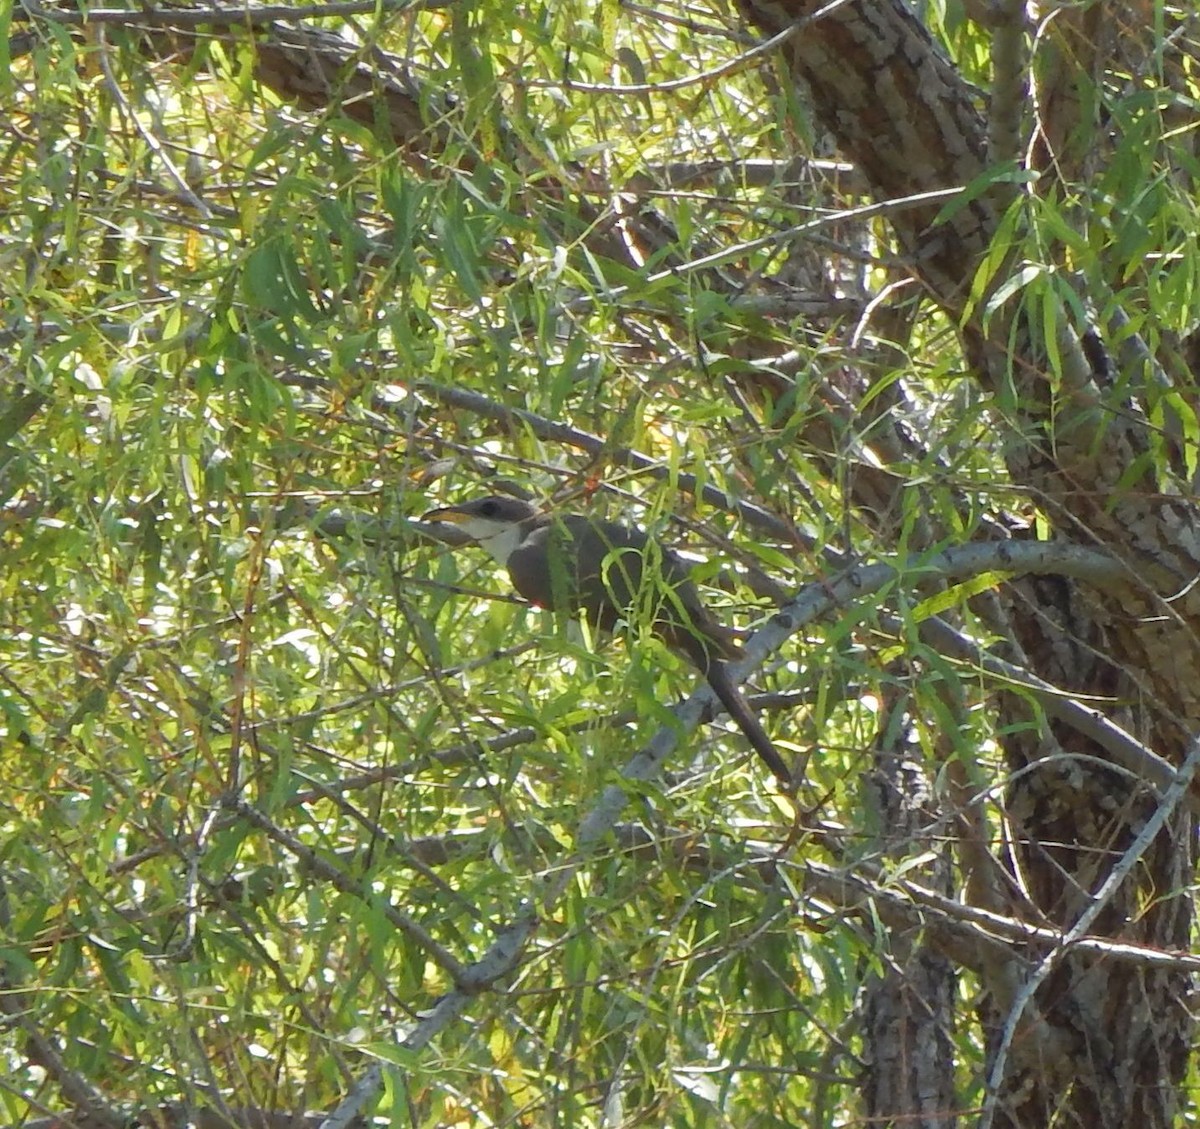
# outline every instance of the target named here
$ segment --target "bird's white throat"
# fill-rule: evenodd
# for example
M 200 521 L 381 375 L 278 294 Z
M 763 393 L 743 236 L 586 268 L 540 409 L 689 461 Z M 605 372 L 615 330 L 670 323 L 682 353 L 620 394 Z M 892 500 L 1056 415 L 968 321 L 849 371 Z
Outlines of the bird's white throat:
M 523 540 L 524 532 L 519 524 L 497 524 L 488 522 L 482 524 L 488 528 L 473 528 L 468 524 L 463 525 L 471 535 L 475 537 L 482 548 L 499 564 L 506 566 L 511 555 Z

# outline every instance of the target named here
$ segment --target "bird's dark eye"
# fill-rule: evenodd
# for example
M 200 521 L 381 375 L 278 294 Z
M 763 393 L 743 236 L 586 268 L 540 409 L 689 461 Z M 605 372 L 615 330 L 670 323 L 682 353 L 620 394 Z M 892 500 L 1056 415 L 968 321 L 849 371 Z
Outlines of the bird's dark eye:
M 479 512 L 482 516 L 490 518 L 496 515 L 498 511 L 498 503 L 493 499 L 487 499 L 480 504 L 479 508 Z

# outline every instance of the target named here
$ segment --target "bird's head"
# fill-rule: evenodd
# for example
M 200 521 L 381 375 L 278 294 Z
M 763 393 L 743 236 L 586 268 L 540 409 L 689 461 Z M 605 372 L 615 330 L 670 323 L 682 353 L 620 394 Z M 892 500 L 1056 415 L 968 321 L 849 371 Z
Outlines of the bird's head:
M 454 524 L 483 547 L 501 564 L 506 564 L 509 556 L 524 537 L 523 523 L 539 515 L 540 509 L 528 502 L 507 496 L 495 495 L 476 499 L 457 505 L 435 509 L 423 515 L 422 520 Z

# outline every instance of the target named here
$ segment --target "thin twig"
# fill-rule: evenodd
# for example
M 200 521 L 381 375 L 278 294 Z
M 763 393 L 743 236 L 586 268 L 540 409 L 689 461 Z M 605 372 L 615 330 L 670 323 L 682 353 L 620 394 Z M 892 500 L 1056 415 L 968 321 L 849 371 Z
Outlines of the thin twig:
M 22 6 L 31 17 L 55 23 L 73 26 L 96 24 L 140 26 L 213 27 L 248 26 L 256 27 L 273 22 L 296 22 L 377 12 L 399 12 L 433 10 L 451 6 L 451 0 L 351 0 L 307 6 L 269 5 L 236 7 L 224 6 L 173 8 L 140 7 L 128 9 L 62 9 L 44 6 L 39 0 L 22 0 Z
M 159 158 L 182 198 L 207 221 L 213 217 L 208 205 L 193 190 L 172 160 L 157 136 L 143 125 L 137 113 L 130 105 L 119 85 L 112 70 L 105 29 L 102 25 L 98 30 L 97 43 L 100 66 L 110 93 L 122 114 L 127 118 L 153 153 Z
M 991 1129 L 999 1105 L 1000 1093 L 1012 1044 L 1023 1016 L 1038 990 L 1069 951 L 1078 944 L 1096 919 L 1104 910 L 1178 808 L 1183 806 L 1200 763 L 1200 738 L 1194 738 L 1185 759 L 1176 773 L 1174 780 L 1142 830 L 1114 867 L 1105 881 L 1072 927 L 1066 932 L 1033 972 L 1017 994 L 1006 1020 L 987 1079 L 987 1094 L 978 1129 Z

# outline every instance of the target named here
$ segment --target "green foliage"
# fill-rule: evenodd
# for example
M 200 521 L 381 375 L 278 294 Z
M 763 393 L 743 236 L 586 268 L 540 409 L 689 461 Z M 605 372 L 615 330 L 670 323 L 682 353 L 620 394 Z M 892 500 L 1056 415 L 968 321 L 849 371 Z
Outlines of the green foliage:
M 763 718 L 785 748 L 813 750 L 802 801 L 843 839 L 806 838 L 732 729 L 718 724 L 684 736 L 665 779 L 633 786 L 621 828 L 591 849 L 563 899 L 546 907 L 523 962 L 421 1055 L 395 1045 L 454 984 L 430 943 L 469 966 L 569 865 L 584 814 L 695 678 L 652 640 L 581 645 L 548 619 L 501 599 L 507 582 L 471 550 L 453 553 L 416 526 L 423 510 L 497 480 L 631 518 L 708 557 L 706 597 L 729 623 L 763 622 L 772 607 L 750 584 L 757 569 L 786 593 L 832 576 L 821 546 L 867 559 L 907 553 L 932 517 L 966 541 L 1007 494 L 1004 438 L 1019 401 L 983 404 L 959 379 L 966 366 L 950 327 L 928 307 L 901 341 L 873 340 L 863 393 L 849 407 L 836 374 L 859 361 L 837 301 L 811 316 L 791 312 L 788 271 L 853 294 L 885 258 L 875 228 L 830 225 L 839 240 L 784 255 L 781 231 L 860 202 L 833 177 L 787 180 L 814 123 L 770 60 L 694 86 L 662 85 L 726 62 L 741 49 L 727 11 L 669 21 L 617 5 L 475 3 L 368 17 L 372 46 L 413 60 L 446 147 L 415 162 L 342 114 L 279 108 L 258 83 L 250 44 L 218 37 L 181 62 L 144 55 L 126 28 L 96 39 L 47 22 L 31 54 L 0 64 L 0 89 L 19 123 L 0 150 L 0 260 L 6 292 L 0 414 L 0 778 L 0 872 L 8 889 L 3 963 L 35 1026 L 70 1046 L 70 1065 L 121 1106 L 220 1097 L 231 1107 L 331 1108 L 370 1061 L 389 1062 L 382 1113 L 402 1123 L 752 1125 L 843 1122 L 851 1113 L 859 1063 L 847 1016 L 887 942 L 805 890 L 804 865 L 847 861 L 875 850 L 860 794 L 884 694 L 902 686 L 973 774 L 992 753 L 980 673 L 921 653 L 915 628 L 925 615 L 963 610 L 996 577 L 930 592 L 914 576 L 807 630 L 758 681 L 808 696 Z M 1150 339 L 1194 331 L 1198 266 L 1191 150 L 1163 124 L 1164 99 L 1140 90 L 1112 101 L 1114 145 L 1099 177 L 1046 192 L 1009 168 L 987 174 L 957 206 L 1015 180 L 1023 187 L 975 281 L 974 301 L 1000 322 L 1019 306 L 1040 331 L 1052 378 L 1062 369 L 1057 342 L 1083 277 L 1147 318 Z M 888 465 L 910 483 L 895 514 L 851 509 L 848 481 L 876 470 L 875 431 L 901 404 L 919 441 Z M 1164 436 L 1183 433 L 1187 475 L 1195 474 L 1195 398 L 1163 388 L 1153 412 Z M 950 5 L 938 18 L 964 68 L 979 79 L 984 42 Z M 41 1069 L 10 1049 L 5 1113 L 23 1117 Z M 700 496 L 706 486 L 761 508 L 797 531 L 786 541 Z M 884 667 L 901 654 L 935 671 L 923 681 Z M 676 187 L 666 163 L 714 166 Z M 1165 437 L 1151 468 L 1166 474 L 1177 448 Z M 898 638 L 877 614 L 886 608 L 914 629 Z

